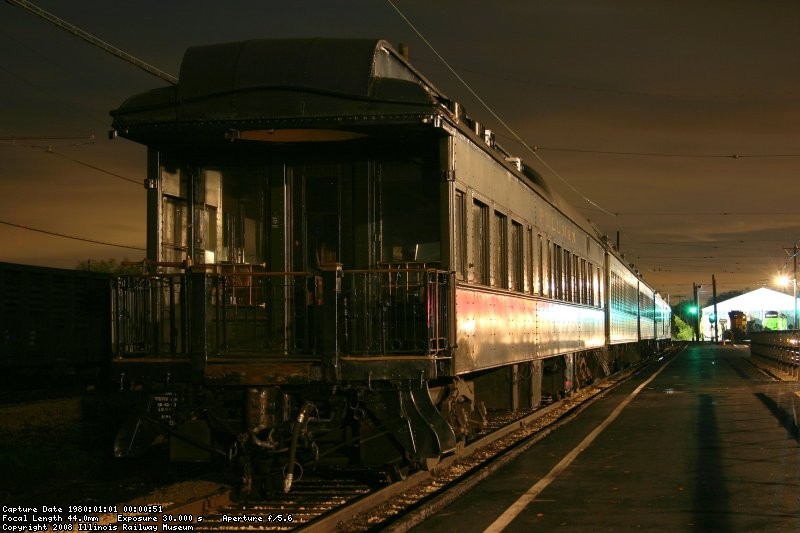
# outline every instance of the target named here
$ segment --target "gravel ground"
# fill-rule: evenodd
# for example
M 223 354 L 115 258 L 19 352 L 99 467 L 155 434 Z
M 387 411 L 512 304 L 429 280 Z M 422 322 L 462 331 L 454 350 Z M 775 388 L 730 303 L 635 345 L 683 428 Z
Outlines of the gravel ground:
M 140 459 L 114 459 L 113 444 L 116 430 L 120 423 L 117 413 L 128 412 L 116 397 L 89 391 L 79 396 L 0 406 L 0 468 L 4 472 L 0 479 L 0 500 L 15 504 L 34 503 L 51 505 L 106 504 L 121 503 L 152 492 L 177 480 L 199 475 L 206 465 L 172 465 L 167 462 L 165 452 Z

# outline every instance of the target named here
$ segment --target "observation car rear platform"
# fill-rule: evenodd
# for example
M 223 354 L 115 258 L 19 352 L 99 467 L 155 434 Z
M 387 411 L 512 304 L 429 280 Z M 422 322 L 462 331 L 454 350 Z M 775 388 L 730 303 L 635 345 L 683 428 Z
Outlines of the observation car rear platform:
M 428 466 L 483 424 L 486 408 L 530 408 L 634 362 L 669 340 L 669 308 L 598 232 L 552 192 L 539 174 L 497 144 L 492 133 L 441 92 L 385 41 L 309 39 L 248 41 L 190 48 L 184 58 L 178 84 L 132 97 L 112 113 L 117 134 L 148 146 L 147 258 L 142 262 L 142 275 L 117 279 L 114 292 L 114 366 L 121 388 L 143 390 L 143 412 L 133 424 L 119 433 L 117 455 L 135 454 L 163 433 L 169 434 L 175 458 L 242 457 L 248 481 L 255 472 L 282 470 L 287 491 L 297 464 L 318 461 L 327 448 L 345 452 L 347 462 Z

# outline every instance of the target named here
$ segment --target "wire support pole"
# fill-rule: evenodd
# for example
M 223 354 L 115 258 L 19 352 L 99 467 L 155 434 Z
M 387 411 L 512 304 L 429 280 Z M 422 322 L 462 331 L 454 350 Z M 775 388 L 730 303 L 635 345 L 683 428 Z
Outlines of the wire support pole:
M 798 324 L 798 311 L 797 288 L 798 282 L 797 269 L 798 246 L 796 242 L 791 248 L 785 247 L 783 248 L 786 253 L 789 254 L 793 261 L 793 273 L 791 281 L 793 288 L 793 296 L 794 312 L 792 328 L 796 330 L 800 327 Z M 784 268 L 786 268 L 786 264 L 784 264 Z
M 792 322 L 792 329 L 797 329 L 797 243 L 794 243 L 794 246 L 791 248 L 783 248 L 788 253 L 792 253 L 792 259 L 794 263 L 794 272 L 792 276 L 792 294 L 794 302 L 794 319 Z
M 118 58 L 130 63 L 148 73 L 156 76 L 172 84 L 177 84 L 179 79 L 135 57 L 91 34 L 35 5 L 25 0 L 6 0 L 6 2 L 26 10 L 33 14 L 82 39 L 92 45 L 102 49 Z

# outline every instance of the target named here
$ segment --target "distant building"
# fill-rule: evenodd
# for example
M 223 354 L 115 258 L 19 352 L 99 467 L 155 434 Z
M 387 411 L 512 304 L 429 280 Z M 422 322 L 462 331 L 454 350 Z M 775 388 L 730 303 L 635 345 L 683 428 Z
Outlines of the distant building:
M 765 318 L 768 326 L 777 322 L 771 318 L 776 311 L 779 317 L 785 318 L 785 322 L 791 330 L 794 320 L 794 314 L 795 306 L 792 295 L 788 295 L 781 292 L 766 288 L 760 288 L 733 298 L 717 303 L 717 317 L 719 338 L 721 339 L 723 331 L 730 328 L 730 321 L 728 313 L 732 311 L 741 311 L 747 315 L 748 328 L 750 331 L 765 329 Z M 714 306 L 710 305 L 701 309 L 701 331 L 705 340 L 714 340 L 714 326 L 711 318 L 714 312 Z

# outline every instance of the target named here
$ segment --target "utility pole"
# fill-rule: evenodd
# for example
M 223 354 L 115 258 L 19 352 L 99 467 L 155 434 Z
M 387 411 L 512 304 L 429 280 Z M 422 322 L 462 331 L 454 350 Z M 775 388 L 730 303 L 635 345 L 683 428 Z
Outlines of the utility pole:
M 713 313 L 714 321 L 713 319 L 714 331 L 714 343 L 718 343 L 718 327 L 717 304 L 717 300 L 716 283 L 715 276 L 716 275 L 712 274 L 712 287 L 713 309 Z
M 694 304 L 695 313 L 694 314 L 694 322 L 693 326 L 694 332 L 694 340 L 699 342 L 700 338 L 700 306 L 697 300 L 697 290 L 701 287 L 696 283 L 692 282 L 692 296 Z
M 785 251 L 792 254 L 793 262 L 793 279 L 792 277 L 793 294 L 794 312 L 792 329 L 798 329 L 798 312 L 797 289 L 797 266 L 798 246 L 796 242 L 792 248 L 784 248 Z
M 793 329 L 798 329 L 798 313 L 797 290 L 797 267 L 798 245 L 795 243 L 793 247 L 793 289 L 794 311 Z

